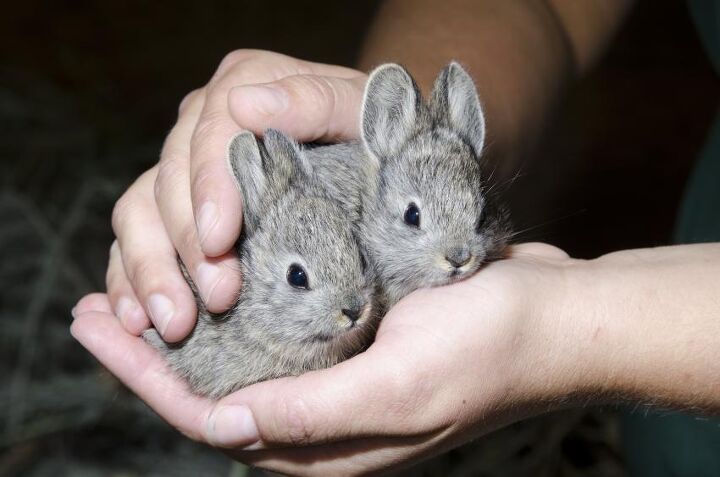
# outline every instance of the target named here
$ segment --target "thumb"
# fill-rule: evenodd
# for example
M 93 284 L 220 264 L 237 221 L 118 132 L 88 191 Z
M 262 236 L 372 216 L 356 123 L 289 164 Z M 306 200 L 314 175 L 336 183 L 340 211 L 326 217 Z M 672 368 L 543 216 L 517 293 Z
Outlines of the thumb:
M 426 399 L 419 398 L 408 385 L 408 373 L 400 366 L 389 366 L 382 353 L 374 356 L 370 350 L 349 360 L 329 369 L 308 373 L 298 377 L 277 379 L 254 385 L 227 396 L 218 402 L 205 427 L 208 431 L 207 440 L 217 446 L 250 450 L 270 448 L 303 447 L 371 436 L 414 435 L 427 425 L 416 414 L 417 407 L 421 407 Z
M 352 78 L 343 78 L 313 75 L 292 75 L 270 83 L 237 86 L 230 90 L 228 98 L 230 114 L 238 125 L 259 135 L 269 128 L 278 129 L 300 141 L 306 142 L 318 140 L 332 141 L 358 139 L 359 133 L 359 121 L 364 87 L 368 77 L 363 74 Z

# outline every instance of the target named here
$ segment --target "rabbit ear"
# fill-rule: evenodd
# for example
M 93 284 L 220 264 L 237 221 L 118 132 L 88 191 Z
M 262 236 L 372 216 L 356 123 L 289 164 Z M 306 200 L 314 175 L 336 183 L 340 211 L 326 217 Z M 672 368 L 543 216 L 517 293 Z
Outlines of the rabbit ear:
M 241 191 L 243 199 L 244 229 L 246 233 L 251 233 L 257 225 L 262 214 L 266 203 L 286 191 L 289 186 L 302 174 L 307 174 L 309 170 L 297 144 L 278 131 L 274 130 L 266 130 L 263 143 L 259 144 L 256 138 L 251 132 L 245 131 L 238 134 L 230 142 L 228 155 L 230 167 Z
M 243 199 L 243 206 L 244 228 L 246 232 L 256 225 L 267 183 L 262 157 L 256 138 L 252 132 L 244 131 L 235 136 L 229 144 L 228 157 L 229 165 L 241 192 Z
M 267 153 L 265 170 L 269 181 L 269 193 L 277 195 L 283 193 L 301 176 L 309 175 L 311 170 L 307 161 L 298 144 L 280 131 L 273 129 L 267 129 L 264 134 L 264 143 Z
M 481 154 L 485 138 L 485 120 L 474 82 L 467 72 L 457 62 L 452 62 L 443 69 L 435 82 L 431 97 L 430 109 L 436 123 L 445 125 L 460 135 L 463 140 L 473 147 L 477 156 Z
M 371 154 L 379 160 L 392 155 L 397 152 L 412 135 L 417 128 L 422 116 L 422 99 L 418 88 L 413 79 L 404 68 L 396 64 L 387 64 L 379 67 L 371 73 L 366 87 L 362 110 L 362 139 Z

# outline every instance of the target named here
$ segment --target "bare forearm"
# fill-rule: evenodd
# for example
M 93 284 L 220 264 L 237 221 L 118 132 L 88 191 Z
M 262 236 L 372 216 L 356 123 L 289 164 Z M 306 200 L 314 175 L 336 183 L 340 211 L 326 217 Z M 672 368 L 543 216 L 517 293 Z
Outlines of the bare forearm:
M 477 82 L 488 120 L 491 152 L 503 158 L 502 163 L 509 164 L 530 145 L 542 125 L 542 120 L 563 86 L 592 63 L 628 10 L 631 0 L 598 0 L 579 2 L 574 0 L 523 1 L 467 0 L 390 0 L 383 5 L 368 37 L 361 61 L 362 68 L 366 69 L 384 61 L 397 61 L 406 65 L 426 91 L 437 72 L 452 58 L 466 65 Z
M 568 274 L 574 281 L 568 325 L 577 335 L 565 337 L 576 341 L 575 376 L 583 393 L 623 398 L 662 406 L 720 412 L 720 243 L 678 246 L 616 252 L 592 261 L 582 263 Z

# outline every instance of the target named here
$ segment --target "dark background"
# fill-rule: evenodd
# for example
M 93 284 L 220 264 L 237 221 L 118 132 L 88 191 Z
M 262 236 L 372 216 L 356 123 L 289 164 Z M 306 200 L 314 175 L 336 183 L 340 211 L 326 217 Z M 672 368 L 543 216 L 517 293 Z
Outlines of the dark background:
M 352 66 L 377 2 L 126 2 L 25 2 L 3 5 L 0 30 L 0 383 L 0 475 L 58 476 L 153 475 L 246 475 L 247 469 L 230 463 L 222 454 L 187 441 L 163 423 L 104 371 L 69 335 L 70 308 L 83 293 L 103 289 L 107 252 L 112 236 L 108 220 L 113 203 L 134 178 L 157 160 L 160 144 L 173 123 L 181 97 L 206 82 L 226 52 L 243 47 L 270 49 L 312 60 Z M 570 90 L 550 119 L 542 142 L 507 192 L 522 239 L 544 240 L 565 248 L 571 255 L 590 258 L 615 249 L 668 244 L 685 181 L 718 106 L 719 83 L 703 53 L 683 2 L 642 0 L 598 68 Z M 624 476 L 616 408 L 557 413 L 515 425 L 414 469 L 408 475 L 555 475 Z

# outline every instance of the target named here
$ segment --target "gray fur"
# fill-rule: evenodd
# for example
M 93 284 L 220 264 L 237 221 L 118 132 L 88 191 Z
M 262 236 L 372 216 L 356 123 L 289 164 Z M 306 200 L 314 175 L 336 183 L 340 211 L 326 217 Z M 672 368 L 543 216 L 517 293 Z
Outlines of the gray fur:
M 365 92 L 361 125 L 362 143 L 322 147 L 308 151 L 308 162 L 339 199 L 350 204 L 346 208 L 362 210 L 360 234 L 384 292 L 386 304 L 390 306 L 409 293 L 419 288 L 447 284 L 470 276 L 484 263 L 501 257 L 511 231 L 507 213 L 491 192 L 490 176 L 484 173 L 482 154 L 485 137 L 485 121 L 473 80 L 459 64 L 453 62 L 443 69 L 435 83 L 429 104 L 424 101 L 412 77 L 399 65 L 390 64 L 379 67 L 370 76 Z M 402 220 L 409 203 L 417 204 L 421 215 L 419 228 L 410 227 Z M 470 261 L 461 267 L 452 266 L 449 258 L 458 261 L 459 257 Z M 478 226 L 482 214 L 483 222 Z
M 371 268 L 366 270 L 350 217 L 359 217 L 359 212 L 332 198 L 326 187 L 311 170 L 306 159 L 295 143 L 276 131 L 267 131 L 263 146 L 249 133 L 241 133 L 232 141 L 229 151 L 230 165 L 242 191 L 245 212 L 243 234 L 237 246 L 242 268 L 243 284 L 236 305 L 223 316 L 211 316 L 198 298 L 199 313 L 197 326 L 189 337 L 180 344 L 166 344 L 154 329 L 144 333 L 145 339 L 164 354 L 171 367 L 188 381 L 194 392 L 216 398 L 256 382 L 331 366 L 362 351 L 372 340 L 380 313 L 374 298 L 374 284 Z M 287 268 L 294 263 L 302 265 L 309 276 L 309 290 L 293 288 L 286 281 Z M 361 316 L 354 325 L 342 309 L 363 308 Z

